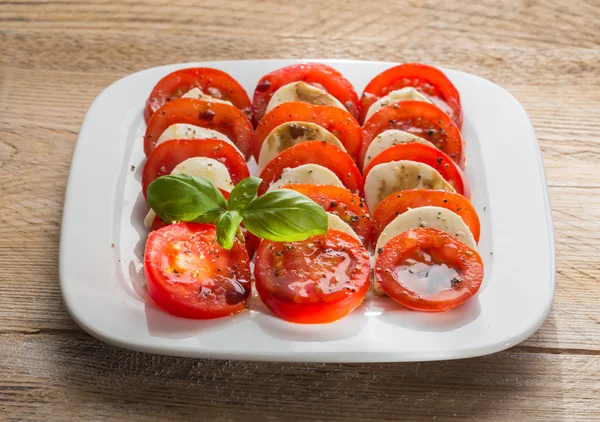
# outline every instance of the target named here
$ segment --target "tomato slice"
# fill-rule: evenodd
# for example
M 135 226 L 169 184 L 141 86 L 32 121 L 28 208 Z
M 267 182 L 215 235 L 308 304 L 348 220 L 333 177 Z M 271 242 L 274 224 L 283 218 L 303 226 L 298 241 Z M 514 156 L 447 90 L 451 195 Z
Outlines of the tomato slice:
M 290 168 L 294 168 L 306 164 L 316 164 L 327 168 L 336 174 L 336 175 L 346 188 L 363 196 L 364 188 L 364 184 L 363 179 L 356 165 L 350 156 L 335 146 L 319 141 L 309 141 L 295 145 L 283 151 L 270 161 L 260 174 L 262 181 L 258 191 L 259 196 L 264 194 L 267 190 L 271 183 L 279 179 L 285 169 Z
M 273 129 L 284 123 L 294 121 L 298 121 L 314 123 L 328 130 L 340 140 L 349 155 L 355 159 L 357 158 L 360 152 L 362 140 L 361 128 L 357 121 L 347 112 L 339 108 L 333 106 L 315 105 L 299 102 L 291 102 L 281 104 L 265 115 L 258 125 L 254 134 L 252 145 L 254 156 L 257 162 L 263 142 Z
M 193 88 L 198 88 L 205 94 L 220 100 L 229 101 L 236 107 L 245 113 L 248 118 L 251 119 L 251 102 L 244 88 L 230 75 L 220 70 L 209 68 L 188 68 L 175 71 L 162 78 L 156 85 L 152 91 L 145 105 L 144 114 L 145 121 L 148 122 L 155 111 L 171 100 L 179 98 Z
M 362 123 L 371 105 L 379 99 L 396 90 L 406 87 L 413 87 L 429 98 L 432 102 L 446 113 L 456 124 L 458 128 L 462 128 L 463 115 L 459 93 L 450 80 L 437 68 L 422 64 L 414 63 L 406 63 L 386 70 L 372 79 L 366 87 L 361 98 L 361 121 Z
M 340 101 L 354 118 L 358 120 L 359 114 L 359 101 L 358 96 L 353 86 L 340 72 L 329 66 L 317 63 L 304 63 L 289 66 L 276 70 L 262 77 L 259 81 L 255 90 L 253 100 L 253 116 L 258 123 L 263 117 L 268 104 L 271 98 L 276 91 L 283 86 L 295 82 L 302 81 L 316 86 L 327 91 L 331 95 Z
M 447 182 L 460 194 L 470 199 L 470 190 L 467 179 L 460 167 L 445 154 L 441 151 L 428 145 L 414 143 L 396 144 L 387 149 L 375 157 L 364 170 L 363 173 L 365 179 L 373 167 L 379 164 L 395 161 L 406 160 L 420 162 L 428 165 L 436 169 Z
M 216 230 L 214 225 L 189 223 L 179 223 L 166 226 L 149 234 L 144 255 L 144 269 L 149 294 L 159 307 L 174 315 L 186 318 L 205 319 L 221 317 L 234 314 L 244 309 L 251 290 L 250 260 L 244 247 L 236 240 L 231 250 L 226 250 L 216 243 Z
M 428 206 L 432 206 L 445 208 L 455 213 L 461 217 L 470 230 L 476 242 L 478 242 L 480 237 L 480 222 L 477 214 L 471 203 L 462 195 L 456 193 L 436 190 L 416 189 L 412 190 L 406 190 L 392 194 L 379 203 L 373 212 L 372 218 L 373 230 L 372 241 L 375 245 L 379 236 L 386 226 L 397 217 L 410 209 Z
M 429 141 L 455 161 L 459 166 L 464 167 L 465 158 L 463 141 L 459 129 L 450 118 L 437 107 L 431 104 L 417 101 L 404 101 L 384 107 L 377 112 L 363 125 L 363 142 L 360 159 L 360 163 L 364 163 L 364 157 L 371 142 L 378 134 L 390 129 L 397 129 L 417 135 Z
M 145 163 L 142 175 L 142 190 L 145 197 L 148 185 L 158 177 L 170 174 L 177 165 L 189 158 L 196 157 L 205 157 L 214 159 L 224 164 L 230 174 L 233 184 L 235 185 L 244 178 L 249 177 L 249 171 L 244 159 L 234 147 L 226 142 L 220 140 L 210 139 L 194 140 L 172 140 L 162 143 L 156 148 L 152 152 Z
M 359 306 L 370 286 L 370 261 L 368 252 L 360 242 L 349 234 L 329 229 L 326 235 L 309 237 L 306 241 L 285 243 L 262 240 L 257 252 L 254 271 L 257 290 L 261 299 L 272 312 L 286 320 L 299 323 L 323 323 L 335 321 L 343 317 Z
M 253 130 L 252 125 L 244 113 L 235 107 L 221 103 L 208 102 L 191 98 L 178 98 L 167 103 L 155 112 L 149 120 L 144 139 L 144 151 L 147 157 L 152 153 L 161 134 L 172 124 L 181 123 L 190 124 L 218 131 L 227 136 L 240 150 L 247 159 L 250 154 Z
M 332 213 L 338 216 L 353 229 L 364 245 L 370 237 L 372 222 L 365 202 L 363 198 L 347 189 L 336 186 L 326 185 L 298 184 L 289 184 L 281 187 L 294 190 L 308 197 L 323 207 L 326 212 Z
M 478 291 L 483 280 L 484 270 L 481 258 L 477 252 L 449 234 L 432 228 L 416 228 L 400 234 L 389 241 L 377 255 L 375 265 L 375 279 L 384 291 L 395 301 L 408 308 L 421 311 L 443 311 L 451 309 L 463 303 Z

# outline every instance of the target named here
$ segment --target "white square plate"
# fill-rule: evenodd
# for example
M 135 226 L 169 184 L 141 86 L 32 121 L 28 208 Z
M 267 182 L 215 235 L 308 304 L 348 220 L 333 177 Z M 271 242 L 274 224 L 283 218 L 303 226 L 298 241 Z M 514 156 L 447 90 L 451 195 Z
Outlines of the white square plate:
M 479 293 L 464 305 L 449 312 L 429 314 L 404 309 L 390 300 L 369 295 L 361 306 L 344 319 L 330 324 L 306 326 L 285 322 L 271 314 L 254 295 L 249 304 L 250 310 L 232 317 L 203 321 L 179 319 L 159 310 L 149 298 L 144 286 L 142 257 L 146 236 L 143 221 L 147 208 L 141 192 L 140 181 L 143 161 L 144 103 L 155 83 L 166 74 L 180 68 L 195 66 L 214 67 L 228 72 L 251 93 L 260 77 L 272 70 L 301 61 L 284 60 L 248 61 L 188 63 L 148 69 L 123 78 L 105 89 L 92 104 L 82 125 L 73 157 L 64 207 L 60 249 L 60 278 L 63 297 L 70 314 L 84 330 L 103 341 L 122 347 L 146 352 L 191 357 L 283 361 L 363 362 L 439 360 L 470 357 L 497 352 L 523 341 L 540 327 L 549 312 L 555 288 L 555 254 L 551 214 L 541 154 L 532 126 L 524 109 L 507 91 L 488 81 L 473 75 L 453 70 L 444 70 L 460 92 L 464 111 L 463 135 L 467 146 L 467 174 L 473 193 L 472 201 L 481 219 L 482 233 L 478 249 L 485 263 L 485 279 Z M 319 60 L 336 68 L 353 83 L 359 95 L 370 79 L 393 63 Z

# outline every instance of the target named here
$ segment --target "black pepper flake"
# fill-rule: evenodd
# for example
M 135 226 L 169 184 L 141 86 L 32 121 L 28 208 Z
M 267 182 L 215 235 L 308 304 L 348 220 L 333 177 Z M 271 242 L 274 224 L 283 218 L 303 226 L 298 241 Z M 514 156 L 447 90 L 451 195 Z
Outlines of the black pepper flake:
M 337 206 L 337 203 L 333 201 L 331 202 L 330 203 L 330 208 L 333 208 Z
M 439 166 L 442 162 L 442 157 L 439 157 L 437 160 L 437 163 Z
M 450 280 L 451 286 L 451 287 L 455 289 L 460 288 L 460 284 L 462 281 L 460 277 L 454 277 Z
M 130 168 L 131 171 L 135 171 L 136 167 L 133 165 L 131 165 Z
M 359 219 L 359 217 L 357 216 L 352 216 L 351 219 L 352 222 L 357 222 Z
M 443 202 L 446 203 L 449 201 L 446 199 L 444 199 Z
M 383 248 L 378 248 L 377 251 L 378 254 L 381 254 L 383 252 Z
M 206 120 L 211 120 L 215 117 L 216 113 L 213 111 L 209 109 L 206 110 L 199 113 L 199 118 Z

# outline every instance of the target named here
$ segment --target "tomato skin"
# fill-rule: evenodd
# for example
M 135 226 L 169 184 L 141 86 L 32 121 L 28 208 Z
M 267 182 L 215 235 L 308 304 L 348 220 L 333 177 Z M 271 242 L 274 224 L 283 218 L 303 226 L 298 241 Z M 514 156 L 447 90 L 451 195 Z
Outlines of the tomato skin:
M 265 115 L 256 128 L 252 143 L 252 151 L 257 162 L 262 145 L 269 134 L 278 126 L 284 123 L 294 121 L 298 121 L 314 123 L 328 130 L 340 140 L 349 155 L 356 160 L 359 156 L 362 143 L 362 135 L 360 126 L 356 120 L 346 111 L 333 106 L 319 105 L 315 105 L 299 102 L 288 102 L 278 106 Z
M 261 299 L 270 310 L 283 319 L 293 322 L 308 324 L 332 322 L 343 317 L 359 306 L 370 287 L 370 262 L 368 253 L 360 242 L 349 234 L 329 229 L 326 236 L 314 236 L 302 242 L 281 243 L 262 240 L 256 255 L 254 273 L 257 290 Z M 330 283 L 325 286 L 318 280 L 322 280 L 321 272 L 327 272 L 330 280 L 337 284 L 343 276 L 342 287 Z M 302 282 L 299 291 L 294 291 L 291 285 Z M 341 271 L 339 262 L 347 263 Z M 308 262 L 306 256 L 309 252 L 312 259 Z M 329 290 L 324 292 L 323 286 Z M 331 268 L 326 267 L 332 262 Z
M 457 193 L 435 190 L 416 189 L 397 192 L 390 195 L 378 204 L 372 214 L 373 230 L 371 239 L 374 246 L 379 236 L 386 226 L 399 215 L 413 208 L 417 208 L 425 206 L 433 206 L 445 208 L 459 215 L 469 228 L 476 242 L 479 242 L 480 234 L 480 222 L 477 213 L 469 201 L 463 196 Z
M 263 180 L 258 191 L 258 195 L 264 194 L 267 190 L 271 183 L 279 179 L 284 169 L 289 168 L 294 168 L 306 164 L 316 164 L 327 168 L 333 172 L 337 176 L 347 189 L 357 193 L 361 196 L 364 196 L 364 183 L 363 178 L 351 157 L 347 154 L 333 145 L 320 141 L 307 141 L 293 146 L 283 151 L 270 161 L 260 174 L 260 178 Z
M 162 309 L 174 315 L 185 318 L 202 319 L 216 318 L 231 315 L 244 309 L 251 290 L 250 260 L 244 247 L 236 240 L 231 250 L 226 250 L 216 243 L 216 229 L 213 224 L 175 223 L 164 227 L 149 234 L 144 255 L 144 268 L 148 292 L 157 305 Z
M 276 91 L 283 86 L 295 82 L 302 81 L 323 88 L 331 95 L 338 99 L 356 120 L 359 116 L 359 101 L 358 96 L 353 86 L 340 72 L 329 66 L 317 63 L 304 63 L 289 66 L 276 70 L 264 76 L 260 79 L 254 92 L 253 101 L 253 116 L 258 123 L 264 116 L 267 106 L 271 98 Z
M 195 125 L 220 132 L 227 136 L 240 150 L 246 159 L 250 156 L 253 131 L 252 125 L 244 113 L 235 107 L 221 103 L 213 103 L 191 98 L 178 98 L 165 104 L 153 114 L 148 123 L 144 139 L 144 152 L 147 157 L 152 153 L 161 134 L 172 124 L 182 123 Z
M 199 88 L 203 93 L 214 97 L 221 100 L 229 101 L 237 108 L 244 112 L 251 119 L 251 102 L 245 90 L 235 79 L 225 72 L 217 69 L 207 68 L 187 68 L 175 71 L 162 78 L 154 87 L 146 103 L 144 111 L 144 117 L 147 124 L 154 112 L 168 102 L 183 95 L 193 88 Z
M 160 176 L 169 175 L 177 165 L 189 158 L 196 157 L 205 157 L 214 159 L 224 164 L 229 172 L 234 185 L 243 179 L 249 176 L 249 171 L 245 161 L 236 149 L 226 142 L 214 139 L 188 140 L 172 140 L 162 143 L 154 150 L 145 163 L 142 175 L 142 190 L 145 196 L 150 183 Z
M 370 144 L 377 135 L 389 129 L 399 129 L 421 137 L 431 142 L 461 167 L 465 165 L 464 143 L 460 131 L 453 121 L 435 105 L 418 101 L 404 101 L 381 108 L 363 125 L 363 138 L 360 162 L 362 164 L 368 148 Z
M 476 251 L 449 234 L 432 228 L 416 228 L 400 234 L 389 241 L 377 255 L 375 265 L 375 281 L 379 282 L 384 292 L 397 302 L 406 307 L 414 310 L 430 312 L 446 311 L 462 304 L 476 293 L 479 289 L 483 280 L 484 272 L 483 264 L 480 256 Z M 398 266 L 414 260 L 424 262 L 419 256 L 429 256 L 434 264 L 444 264 L 458 272 L 459 279 L 456 284 L 452 283 L 452 287 L 425 296 L 413 291 L 399 282 L 394 274 Z
M 294 190 L 308 197 L 323 207 L 325 211 L 337 215 L 353 229 L 363 244 L 366 244 L 371 235 L 372 225 L 372 220 L 365 202 L 363 198 L 347 189 L 335 186 L 327 185 L 297 184 L 288 184 L 281 188 Z
M 414 143 L 396 144 L 387 149 L 375 157 L 364 170 L 363 173 L 365 180 L 373 167 L 380 164 L 395 161 L 405 160 L 414 161 L 426 164 L 432 167 L 439 172 L 444 179 L 460 194 L 469 199 L 471 194 L 468 182 L 461 168 L 445 154 L 441 151 L 428 145 Z
M 462 127 L 463 115 L 459 92 L 441 70 L 427 65 L 416 63 L 406 63 L 386 70 L 372 79 L 366 87 L 361 97 L 361 117 L 359 121 L 363 122 L 370 107 L 377 100 L 395 90 L 410 86 L 414 87 L 445 111 L 460 129 Z

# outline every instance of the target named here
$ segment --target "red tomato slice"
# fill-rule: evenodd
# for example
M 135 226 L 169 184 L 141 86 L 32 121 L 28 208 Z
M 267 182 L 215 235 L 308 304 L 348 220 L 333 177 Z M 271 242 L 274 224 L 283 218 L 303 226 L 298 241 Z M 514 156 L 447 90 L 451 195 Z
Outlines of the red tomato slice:
M 392 299 L 408 308 L 421 311 L 444 311 L 458 306 L 474 295 L 478 291 L 483 280 L 484 270 L 481 258 L 477 252 L 449 234 L 432 228 L 416 228 L 400 234 L 389 241 L 377 255 L 375 265 L 375 279 Z
M 439 149 L 445 153 L 460 166 L 464 167 L 465 158 L 464 153 L 464 144 L 459 129 L 449 117 L 438 108 L 432 104 L 416 101 L 403 101 L 383 108 L 374 114 L 363 126 L 363 142 L 360 159 L 362 164 L 368 148 L 373 139 L 379 134 L 390 129 L 397 129 L 417 135 L 431 142 Z
M 198 88 L 205 94 L 220 100 L 229 101 L 236 107 L 244 112 L 249 119 L 251 119 L 251 102 L 245 90 L 235 79 L 225 72 L 216 69 L 208 68 L 188 68 L 175 71 L 165 76 L 156 84 L 147 101 L 144 111 L 144 118 L 147 123 L 155 111 L 171 100 L 179 98 L 193 88 Z
M 371 218 L 365 202 L 363 198 L 347 189 L 335 186 L 327 185 L 297 184 L 289 184 L 282 187 L 294 190 L 308 197 L 323 207 L 326 212 L 332 213 L 338 216 L 353 229 L 364 245 L 369 238 L 371 233 Z
M 336 175 L 346 188 L 363 196 L 364 182 L 359 170 L 350 156 L 335 146 L 319 141 L 301 142 L 283 151 L 270 161 L 260 174 L 262 181 L 258 191 L 259 196 L 264 194 L 267 190 L 271 183 L 279 179 L 285 169 L 290 168 L 294 168 L 306 164 L 316 164 L 327 168 L 336 174 Z
M 379 99 L 387 95 L 392 91 L 407 87 L 413 87 L 423 94 L 446 113 L 456 124 L 458 128 L 462 127 L 463 115 L 459 93 L 450 80 L 438 69 L 427 65 L 415 63 L 406 63 L 386 70 L 372 79 L 366 87 L 361 98 L 361 122 L 363 122 L 370 106 Z
M 244 309 L 251 290 L 250 260 L 244 247 L 236 240 L 231 250 L 226 250 L 217 244 L 215 226 L 207 224 L 178 223 L 166 226 L 149 234 L 144 255 L 144 269 L 149 294 L 159 307 L 174 315 L 186 318 L 205 319 L 221 317 L 234 314 Z
M 298 121 L 314 123 L 328 130 L 340 140 L 349 155 L 355 159 L 359 156 L 362 140 L 361 128 L 357 121 L 347 112 L 339 108 L 331 106 L 312 105 L 300 102 L 291 102 L 282 104 L 270 111 L 259 123 L 254 134 L 252 145 L 254 156 L 257 162 L 263 142 L 273 129 L 284 123 L 292 121 Z
M 363 171 L 365 179 L 373 167 L 379 164 L 395 161 L 406 160 L 420 162 L 428 165 L 436 169 L 447 182 L 460 194 L 470 199 L 470 189 L 467 180 L 459 166 L 441 151 L 428 145 L 414 143 L 396 144 L 387 149 L 375 157 Z
M 214 159 L 224 164 L 230 174 L 233 184 L 235 185 L 244 178 L 249 177 L 249 171 L 245 161 L 236 149 L 226 142 L 220 140 L 210 139 L 203 139 L 201 140 L 171 140 L 160 144 L 150 155 L 145 163 L 142 175 L 142 189 L 145 196 L 148 187 L 150 183 L 160 176 L 169 175 L 177 165 L 189 158 L 196 157 L 205 157 Z
M 306 63 L 288 66 L 274 71 L 262 77 L 259 81 L 255 90 L 253 100 L 253 116 L 258 123 L 263 117 L 268 104 L 271 98 L 276 91 L 283 86 L 295 82 L 302 81 L 314 85 L 319 88 L 326 90 L 329 94 L 338 99 L 356 120 L 359 116 L 359 101 L 358 96 L 352 85 L 341 73 L 329 66 L 317 63 Z
M 469 201 L 463 196 L 459 194 L 445 191 L 420 189 L 414 189 L 393 193 L 378 204 L 372 215 L 373 229 L 372 243 L 375 244 L 379 236 L 386 226 L 397 217 L 410 209 L 428 206 L 433 206 L 445 208 L 459 215 L 469 228 L 476 242 L 479 242 L 480 234 L 480 222 L 477 213 Z
M 235 107 L 225 104 L 208 102 L 191 98 L 178 98 L 167 103 L 154 113 L 148 123 L 144 140 L 144 151 L 147 157 L 151 154 L 161 134 L 172 124 L 181 123 L 190 124 L 218 131 L 227 136 L 240 150 L 247 159 L 250 154 L 253 130 L 252 125 L 244 113 Z
M 260 244 L 256 257 L 254 272 L 256 287 L 261 299 L 270 310 L 283 319 L 299 323 L 323 323 L 335 321 L 343 317 L 359 306 L 370 286 L 370 259 L 367 251 L 361 243 L 350 235 L 336 230 L 328 230 L 327 236 L 314 236 L 304 241 L 285 243 L 263 240 Z

